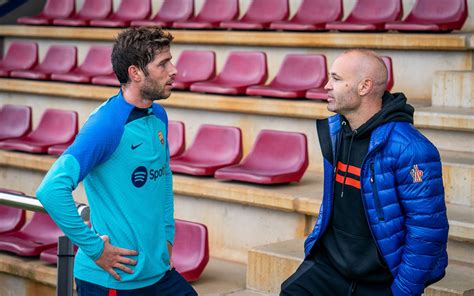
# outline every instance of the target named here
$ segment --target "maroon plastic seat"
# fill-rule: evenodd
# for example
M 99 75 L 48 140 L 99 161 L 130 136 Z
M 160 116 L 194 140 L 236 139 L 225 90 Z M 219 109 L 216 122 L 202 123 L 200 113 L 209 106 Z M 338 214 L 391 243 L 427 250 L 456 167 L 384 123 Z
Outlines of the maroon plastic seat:
M 240 164 L 219 169 L 215 173 L 216 179 L 233 180 L 262 184 L 273 184 L 294 182 L 298 182 L 304 174 L 309 164 L 308 156 L 307 141 L 306 135 L 301 133 L 274 131 L 269 130 L 262 130 L 259 134 L 248 156 Z
M 11 105 L 5 104 L 0 110 L 0 141 L 8 139 L 16 138 L 21 137 L 25 135 L 31 131 L 32 125 L 32 110 L 30 106 Z
M 227 21 L 234 20 L 238 17 L 239 13 L 239 4 L 238 0 L 206 0 L 203 5 L 201 10 L 196 16 L 191 18 L 187 21 L 178 21 L 173 23 L 172 27 L 176 28 L 199 29 L 208 29 L 217 28 L 221 22 Z
M 48 25 L 52 23 L 53 19 L 58 18 L 66 18 L 73 14 L 75 10 L 75 0 L 47 0 L 47 1 L 43 9 L 39 15 L 30 17 L 21 17 L 17 19 L 17 23 L 32 25 Z
M 248 9 L 241 19 L 234 21 L 225 21 L 220 23 L 220 28 L 248 30 L 260 30 L 266 28 L 268 28 L 271 22 L 286 20 L 289 15 L 289 7 L 288 0 L 275 0 L 271 1 L 263 0 L 253 0 L 250 4 Z
M 403 13 L 402 4 L 401 0 L 358 0 L 353 9 L 345 20 L 341 22 L 331 22 L 326 25 L 326 29 L 344 31 L 380 31 L 384 30 L 385 23 L 396 21 L 400 19 Z
M 113 70 L 111 62 L 111 56 L 112 48 L 108 46 L 91 46 L 84 60 L 80 66 L 75 68 L 68 73 L 58 74 L 52 74 L 50 79 L 55 80 L 82 83 L 90 83 L 93 77 L 98 76 L 112 74 Z
M 419 0 L 414 4 L 413 8 L 408 15 L 403 21 L 386 23 L 385 29 L 392 30 L 398 30 L 404 32 L 449 32 L 453 30 L 460 30 L 464 24 L 468 14 L 467 4 L 467 0 L 452 0 L 448 1 L 442 0 Z
M 307 90 L 316 87 L 323 87 L 327 81 L 327 73 L 326 58 L 324 55 L 300 54 L 288 54 L 284 59 L 276 76 L 268 85 L 262 85 L 250 86 L 246 91 L 246 95 L 264 96 L 286 98 L 304 98 Z
M 48 148 L 47 153 L 51 155 L 55 155 L 58 156 L 60 155 L 71 145 L 73 141 L 69 142 L 71 143 L 64 144 L 54 145 Z
M 102 19 L 98 19 L 90 20 L 89 25 L 99 27 L 128 27 L 131 21 L 136 20 L 142 20 L 146 19 L 150 16 L 151 10 L 151 0 L 142 0 L 138 1 L 134 0 L 121 0 L 120 4 L 116 12 L 108 17 Z
M 343 7 L 342 0 L 303 0 L 294 16 L 289 20 L 272 22 L 269 29 L 280 30 L 309 31 L 310 30 L 324 30 L 326 23 L 333 22 L 341 20 L 343 13 Z
M 222 70 L 216 77 L 208 81 L 193 83 L 190 88 L 190 91 L 226 94 L 234 95 L 241 94 L 245 94 L 247 87 L 254 85 L 264 84 L 267 78 L 267 63 L 266 54 L 263 52 L 231 52 L 228 57 Z
M 93 77 L 91 81 L 92 84 L 102 85 L 119 86 L 120 86 L 120 82 L 119 82 L 117 77 L 116 77 L 115 73 L 110 73 L 112 74 L 105 75 L 101 75 Z
M 7 206 L 3 205 L 0 205 L 0 235 L 3 234 L 19 230 L 25 224 L 26 218 L 26 211 L 22 209 Z M 0 193 L 6 193 L 18 195 L 24 195 L 24 193 L 18 191 L 2 188 L 0 188 Z
M 175 268 L 188 282 L 192 282 L 198 279 L 209 261 L 209 248 L 207 227 L 202 224 L 183 220 L 175 219 L 175 236 L 173 248 L 172 259 Z
M 171 158 L 176 157 L 180 155 L 184 152 L 185 148 L 185 132 L 184 123 L 179 121 L 169 121 L 168 126 L 168 133 L 169 153 Z
M 131 26 L 151 26 L 172 27 L 173 22 L 180 21 L 186 21 L 194 15 L 194 0 L 164 0 L 164 1 L 158 12 L 155 17 L 150 20 L 136 20 L 131 22 Z
M 324 85 L 319 87 L 310 89 L 306 93 L 306 98 L 310 99 L 323 100 L 327 100 L 328 96 L 328 92 L 324 89 Z M 391 90 L 394 84 L 393 67 L 391 58 L 387 56 L 382 56 L 382 58 L 387 68 L 388 72 L 387 87 L 387 91 Z
M 56 245 L 55 247 L 50 248 L 45 250 L 40 253 L 40 260 L 52 264 L 57 264 L 57 258 L 58 260 L 57 254 L 58 250 Z M 78 248 L 74 244 L 74 254 L 77 253 Z
M 0 149 L 25 151 L 31 153 L 46 153 L 49 147 L 55 145 L 68 143 L 72 141 L 77 133 L 78 129 L 78 115 L 76 111 L 67 111 L 55 109 L 46 109 L 40 121 L 38 127 L 27 135 L 19 138 L 5 140 L 0 142 Z
M 216 61 L 215 52 L 211 51 L 205 51 L 184 50 L 181 53 L 176 63 L 176 67 L 178 71 L 173 84 L 173 88 L 185 90 L 189 89 L 190 85 L 195 82 L 204 81 L 211 79 L 215 76 L 215 67 Z
M 105 19 L 112 11 L 112 0 L 85 0 L 81 9 L 79 12 L 67 18 L 58 18 L 54 19 L 52 23 L 55 25 L 66 26 L 87 26 L 90 20 L 97 19 Z
M 7 77 L 12 70 L 26 70 L 31 68 L 35 66 L 38 62 L 38 47 L 37 43 L 33 42 L 12 42 L 9 47 L 6 54 L 0 62 L 0 77 Z
M 170 164 L 172 172 L 194 175 L 208 176 L 213 175 L 216 170 L 220 168 L 238 163 L 242 156 L 242 141 L 241 130 L 236 127 L 231 127 L 211 125 L 202 125 L 199 129 L 193 143 L 181 156 L 171 159 Z
M 52 45 L 48 50 L 42 63 L 39 64 L 30 70 L 12 70 L 9 77 L 32 79 L 42 80 L 46 80 L 50 79 L 52 73 L 57 73 L 57 74 L 69 72 L 72 68 L 76 66 L 77 62 L 77 49 L 75 46 L 57 45 Z

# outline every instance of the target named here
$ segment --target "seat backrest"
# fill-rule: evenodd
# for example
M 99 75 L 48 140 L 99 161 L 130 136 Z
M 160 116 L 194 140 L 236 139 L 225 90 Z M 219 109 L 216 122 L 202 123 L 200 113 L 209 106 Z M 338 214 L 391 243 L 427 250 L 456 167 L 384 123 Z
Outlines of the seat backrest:
M 1 205 L 0 206 L 0 233 L 8 232 L 13 231 L 19 230 L 24 224 L 26 220 L 26 211 L 22 209 Z M 6 193 L 20 195 L 26 195 L 22 192 L 18 191 L 4 188 L 0 188 L 0 193 Z
M 185 132 L 184 123 L 179 121 L 169 121 L 168 124 L 168 140 L 170 157 L 178 156 L 184 152 L 185 148 Z
M 80 66 L 81 70 L 92 75 L 92 76 L 112 74 L 113 70 L 111 60 L 112 47 L 108 46 L 91 46 L 83 62 Z
M 322 87 L 327 81 L 327 67 L 326 58 L 324 55 L 310 54 L 290 54 L 286 55 L 274 80 L 272 83 L 277 83 L 285 86 L 307 88 Z
M 231 52 L 228 57 L 222 70 L 218 75 L 220 80 L 234 84 L 251 85 L 264 83 L 267 77 L 267 63 L 266 54 L 263 52 Z
M 27 106 L 13 105 L 4 105 L 0 110 L 0 139 L 19 137 L 25 135 L 31 131 L 32 125 L 32 111 L 31 107 Z
M 117 10 L 114 14 L 114 18 L 117 19 L 130 21 L 131 20 L 140 20 L 145 19 L 149 17 L 151 12 L 151 0 L 142 0 L 138 1 L 134 0 L 121 0 L 120 4 Z
M 447 1 L 443 0 L 418 0 L 414 5 L 408 16 L 404 19 L 409 22 L 432 23 L 452 23 L 454 22 L 459 23 L 457 29 L 461 29 L 467 17 L 467 5 L 466 0 L 451 0 Z
M 353 9 L 348 16 L 347 21 L 355 23 L 381 23 L 399 20 L 403 13 L 402 5 L 401 0 L 358 0 Z
M 271 1 L 265 0 L 253 0 L 250 4 L 248 10 L 244 15 L 241 20 L 244 21 L 263 23 L 268 23 L 268 22 L 284 20 L 288 18 L 289 12 L 289 7 L 288 0 L 275 0 Z
M 177 267 L 183 265 L 182 262 L 191 262 L 195 263 L 201 261 L 208 261 L 209 257 L 208 234 L 207 228 L 205 225 L 198 223 L 175 219 L 175 234 L 172 257 L 174 263 Z
M 160 8 L 160 9 L 155 18 L 157 20 L 168 22 L 177 21 L 183 21 L 187 20 L 194 15 L 194 0 L 165 0 Z
M 342 0 L 303 0 L 303 1 L 294 16 L 292 20 L 303 23 L 324 23 L 341 20 L 343 13 L 343 5 Z
M 49 18 L 66 18 L 68 17 L 74 12 L 75 8 L 75 1 L 73 0 L 47 0 L 47 1 L 40 15 Z
M 78 13 L 78 16 L 85 19 L 102 19 L 107 17 L 112 11 L 112 0 L 85 0 L 81 9 Z
M 40 68 L 51 73 L 62 73 L 70 71 L 77 63 L 77 49 L 75 46 L 59 45 L 52 45 L 48 50 L 43 61 L 38 68 Z
M 29 138 L 42 142 L 49 142 L 51 141 L 61 143 L 65 143 L 71 141 L 77 133 L 78 129 L 78 113 L 75 111 L 69 111 L 54 109 L 46 109 L 41 118 L 37 128 L 28 135 Z
M 201 10 L 196 17 L 195 20 L 201 22 L 208 22 L 212 23 L 232 20 L 236 19 L 239 13 L 239 5 L 238 0 L 206 0 L 203 5 Z
M 38 60 L 38 46 L 36 42 L 12 42 L 9 47 L 6 54 L 2 60 L 1 64 L 3 68 L 12 69 L 22 70 L 29 69 L 37 64 Z
M 176 80 L 181 81 L 202 81 L 207 80 L 211 78 L 215 75 L 215 52 L 211 51 L 199 51 L 185 50 L 181 52 L 181 53 L 176 63 L 176 67 L 178 71 L 176 78 Z
M 242 137 L 240 128 L 234 127 L 211 125 L 201 125 L 190 147 L 184 152 L 183 156 L 187 156 L 194 159 L 198 159 L 211 162 L 216 161 L 238 161 L 242 156 Z
M 39 239 L 37 240 L 43 242 L 48 241 L 54 241 L 60 236 L 64 235 L 63 233 L 47 213 L 35 212 L 30 220 L 20 231 L 30 236 Z
M 388 73 L 387 82 L 387 86 L 386 90 L 389 91 L 391 90 L 394 84 L 393 68 L 392 64 L 392 60 L 390 57 L 386 56 L 382 56 L 381 58 L 382 58 L 387 68 Z

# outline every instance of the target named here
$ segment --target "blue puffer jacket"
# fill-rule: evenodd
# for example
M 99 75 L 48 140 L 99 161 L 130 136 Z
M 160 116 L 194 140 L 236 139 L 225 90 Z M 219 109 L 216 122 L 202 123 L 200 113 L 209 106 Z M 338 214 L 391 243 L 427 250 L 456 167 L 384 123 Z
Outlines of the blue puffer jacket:
M 393 275 L 392 293 L 396 296 L 403 295 L 420 295 L 426 286 L 443 278 L 448 262 L 446 248 L 448 229 L 440 156 L 435 146 L 408 122 L 389 122 L 381 125 L 372 132 L 368 152 L 361 168 L 361 193 L 369 226 L 380 252 Z M 305 252 L 306 258 L 327 229 L 332 215 L 334 176 L 334 164 L 324 157 L 324 193 L 322 203 L 315 227 L 305 242 Z M 335 152 L 336 139 L 341 127 L 339 114 L 329 118 L 325 124 L 329 129 L 328 143 L 321 143 L 322 149 L 324 145 L 330 145 Z M 323 122 L 319 121 L 318 126 Z

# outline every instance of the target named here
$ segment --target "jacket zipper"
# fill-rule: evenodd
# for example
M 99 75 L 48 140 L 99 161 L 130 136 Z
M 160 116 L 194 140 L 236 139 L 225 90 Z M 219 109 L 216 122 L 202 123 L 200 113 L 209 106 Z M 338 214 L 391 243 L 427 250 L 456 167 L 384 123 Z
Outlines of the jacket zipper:
M 373 161 L 370 165 L 371 174 L 370 181 L 372 188 L 372 192 L 373 194 L 375 207 L 377 215 L 379 221 L 383 221 L 385 220 L 383 211 L 381 205 L 375 180 L 374 164 Z

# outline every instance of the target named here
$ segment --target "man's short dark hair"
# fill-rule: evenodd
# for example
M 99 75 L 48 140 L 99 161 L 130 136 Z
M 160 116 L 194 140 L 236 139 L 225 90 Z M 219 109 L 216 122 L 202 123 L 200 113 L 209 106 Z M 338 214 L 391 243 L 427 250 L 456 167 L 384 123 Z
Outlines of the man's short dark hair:
M 128 69 L 131 65 L 135 65 L 145 73 L 145 75 L 149 75 L 146 67 L 154 58 L 156 54 L 164 48 L 169 47 L 174 37 L 169 32 L 165 31 L 158 27 L 142 27 L 138 28 L 130 28 L 120 33 L 117 37 L 113 48 L 111 60 L 112 60 L 113 69 L 120 83 L 125 85 L 129 80 Z

